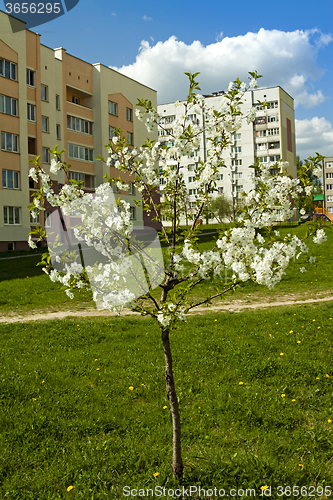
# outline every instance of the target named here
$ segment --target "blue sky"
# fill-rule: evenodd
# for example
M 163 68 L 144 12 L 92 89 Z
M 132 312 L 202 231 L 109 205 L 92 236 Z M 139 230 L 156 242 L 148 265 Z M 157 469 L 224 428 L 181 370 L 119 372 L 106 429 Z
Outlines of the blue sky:
M 159 103 L 185 98 L 186 86 L 184 71 L 201 71 L 202 94 L 226 88 L 230 80 L 238 77 L 245 79 L 248 71 L 257 70 L 265 76 L 260 82 L 262 86 L 281 86 L 295 98 L 296 118 L 297 152 L 303 157 L 317 150 L 325 155 L 333 155 L 333 4 L 331 0 L 312 1 L 284 0 L 277 2 L 250 2 L 241 0 L 237 2 L 215 1 L 181 1 L 169 0 L 165 2 L 128 0 L 122 3 L 105 0 L 80 0 L 75 8 L 61 17 L 32 30 L 42 34 L 41 43 L 53 48 L 63 46 L 70 53 L 92 63 L 100 62 L 116 69 L 157 90 Z

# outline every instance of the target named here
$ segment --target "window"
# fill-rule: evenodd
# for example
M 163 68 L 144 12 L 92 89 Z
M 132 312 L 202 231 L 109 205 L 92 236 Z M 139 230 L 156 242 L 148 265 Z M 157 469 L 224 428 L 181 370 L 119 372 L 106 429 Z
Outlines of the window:
M 259 144 L 255 144 L 255 149 L 260 151 L 261 150 L 266 150 L 267 148 L 267 143 L 257 143 Z
M 280 142 L 271 142 L 273 143 L 269 143 L 269 149 L 279 149 L 280 147 Z
M 130 207 L 130 218 L 131 220 L 135 220 L 136 218 L 136 207 Z
M 3 207 L 4 213 L 4 224 L 7 225 L 20 225 L 21 223 L 21 208 L 19 207 L 5 206 Z
M 223 174 L 220 174 L 219 180 L 221 180 L 222 182 L 223 178 Z
M 26 81 L 27 85 L 34 87 L 35 87 L 36 83 L 35 77 L 36 75 L 35 71 L 30 69 L 27 69 L 26 72 Z
M 275 116 L 268 116 L 267 119 L 269 123 L 274 122 L 278 122 L 279 120 L 279 116 L 277 115 L 273 115 Z
M 236 147 L 232 147 L 231 150 L 232 153 L 241 153 L 241 146 L 234 146 Z
M 8 96 L 0 95 L 0 111 L 3 113 L 14 116 L 17 116 L 17 111 L 18 107 L 17 104 L 17 100 Z
M 189 195 L 195 195 L 197 193 L 197 189 L 189 189 Z
M 259 137 L 265 137 L 266 135 L 266 130 L 259 130 L 261 131 L 256 131 L 256 136 Z
M 163 129 L 159 130 L 158 131 L 158 135 L 160 136 L 164 136 L 165 134 L 165 130 Z
M 69 115 L 67 115 L 67 127 L 69 130 L 73 130 L 79 132 L 91 135 L 93 134 L 93 122 L 92 122 L 79 118 Z
M 1 148 L 3 151 L 14 152 L 18 153 L 18 136 L 10 133 L 1 132 Z
M 175 115 L 169 115 L 171 116 L 166 116 L 164 119 L 166 124 L 168 123 L 172 123 L 175 119 Z
M 236 192 L 239 192 L 243 191 L 243 185 L 237 185 L 236 188 Z
M 221 194 L 223 193 L 224 189 L 223 187 L 218 187 L 218 193 Z
M 57 140 L 60 140 L 61 138 L 61 128 L 60 124 L 56 124 L 56 136 Z
M 129 121 L 133 121 L 133 113 L 132 109 L 128 108 L 126 108 L 126 119 Z
M 273 129 L 268 129 L 268 135 L 279 135 L 279 128 L 271 128 Z
M 30 137 L 28 137 L 28 154 L 32 155 L 36 155 L 36 138 Z
M 42 116 L 42 132 L 49 132 L 49 118 L 45 116 Z
M 331 173 L 326 173 L 326 178 L 328 179 L 329 178 L 333 178 L 333 172 L 329 172 Z
M 44 227 L 46 228 L 50 228 L 52 226 L 52 222 L 51 217 L 52 212 L 48 211 L 45 211 L 44 214 Z
M 194 182 L 195 178 L 194 176 L 190 176 L 188 179 L 189 184 L 190 183 Z
M 256 117 L 255 122 L 255 124 L 261 125 L 262 124 L 266 124 L 266 117 L 262 116 L 260 117 Z
M 80 105 L 80 98 L 76 96 L 73 95 L 72 98 L 72 103 Z
M 232 138 L 235 140 L 241 140 L 241 133 L 236 133 L 232 135 Z
M 326 190 L 333 190 L 333 184 L 327 184 L 326 186 Z
M 17 66 L 16 64 L 4 59 L 0 59 L 0 76 L 13 80 L 17 80 Z
M 129 185 L 129 194 L 131 195 L 135 195 L 135 184 L 132 182 L 130 182 Z
M 242 164 L 242 159 L 238 159 L 236 160 L 232 160 L 232 166 L 241 166 Z
M 129 145 L 133 145 L 133 133 L 129 132 L 127 132 L 127 137 L 128 143 Z
M 160 185 L 162 185 L 166 184 L 165 180 L 162 176 L 162 179 L 161 177 L 159 181 Z
M 19 172 L 10 170 L 2 170 L 2 187 L 8 189 L 19 189 Z
M 333 207 L 329 207 L 327 208 L 328 212 L 333 213 Z
M 188 166 L 188 170 L 191 171 L 195 171 L 196 169 L 196 165 L 194 164 L 189 164 Z
M 49 154 L 49 148 L 43 147 L 42 150 L 42 162 L 45 163 L 50 163 Z
M 81 146 L 69 143 L 68 146 L 68 155 L 69 157 L 83 160 L 88 161 L 93 161 L 94 151 L 93 149 L 88 148 Z
M 169 129 L 165 129 L 165 134 L 168 135 L 172 135 L 173 133 L 173 129 L 171 128 L 167 128 Z M 194 154 L 193 155 L 194 157 Z
M 236 173 L 238 172 L 232 174 L 232 176 L 233 179 L 238 179 L 242 178 L 242 172 L 240 172 Z
M 111 184 L 112 192 L 116 193 L 120 193 L 120 190 L 117 184 L 117 182 L 113 181 Z
M 188 116 L 187 114 L 186 121 L 191 121 L 195 122 L 196 120 L 196 114 L 189 114 Z
M 333 202 L 333 195 L 328 195 L 327 198 L 327 202 Z
M 325 167 L 328 168 L 333 168 L 333 162 L 325 162 Z
M 34 123 L 35 119 L 36 113 L 35 114 L 36 108 L 36 106 L 32 104 L 28 103 L 27 106 L 27 117 L 28 121 L 33 121 Z
M 41 85 L 41 100 L 44 101 L 48 101 L 48 87 L 44 85 Z
M 111 114 L 115 116 L 118 116 L 118 108 L 117 103 L 110 101 L 108 103 L 108 110 L 109 114 Z
M 60 96 L 56 94 L 55 98 L 56 100 L 56 110 L 60 110 Z
M 116 130 L 116 128 L 114 127 L 109 126 L 109 140 L 111 141 L 113 137 L 117 137 Z

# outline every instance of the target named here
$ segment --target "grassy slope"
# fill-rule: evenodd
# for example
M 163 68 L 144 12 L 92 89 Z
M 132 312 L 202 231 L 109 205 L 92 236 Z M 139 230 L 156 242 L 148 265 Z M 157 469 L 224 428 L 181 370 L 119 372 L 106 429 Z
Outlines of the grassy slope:
M 148 318 L 117 318 L 80 320 L 75 319 L 29 324 L 1 325 L 0 430 L 0 497 L 12 500 L 52 500 L 71 497 L 84 500 L 121 499 L 123 486 L 147 488 L 158 484 L 175 487 L 171 472 L 171 422 L 163 381 L 163 353 L 157 328 Z M 187 326 L 179 329 L 172 338 L 175 372 L 183 424 L 183 450 L 186 469 L 185 484 L 258 489 L 264 485 L 319 485 L 333 477 L 332 448 L 333 411 L 332 404 L 332 305 L 323 304 L 234 314 L 209 314 L 189 318 Z M 73 490 L 67 494 L 67 486 L 74 486 Z

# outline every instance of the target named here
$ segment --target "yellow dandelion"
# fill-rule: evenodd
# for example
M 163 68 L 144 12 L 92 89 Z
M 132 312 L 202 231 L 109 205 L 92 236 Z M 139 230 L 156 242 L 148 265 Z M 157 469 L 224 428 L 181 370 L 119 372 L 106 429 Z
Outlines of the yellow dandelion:
M 332 318 L 329 318 L 329 320 L 332 320 Z
M 296 400 L 297 399 L 292 399 L 292 402 L 295 402 Z
M 300 344 L 302 342 L 298 340 L 297 343 Z
M 317 320 L 313 319 L 313 323 L 314 322 Z
M 160 474 L 161 473 L 157 472 L 153 474 L 153 477 L 156 477 L 160 475 Z
M 283 356 L 284 354 L 285 353 L 280 353 L 280 356 Z
M 243 385 L 243 382 L 241 381 L 240 380 L 239 385 Z
M 320 329 L 322 327 L 319 326 L 316 328 Z
M 321 379 L 319 378 L 321 377 L 316 377 L 317 380 Z
M 144 386 L 144 383 L 142 383 L 141 386 Z
M 269 336 L 272 336 L 272 334 L 269 334 Z
M 41 383 L 43 383 L 41 384 L 45 383 L 44 379 Z
M 71 491 L 73 488 L 73 486 L 69 486 L 67 489 L 67 492 Z
M 328 419 L 328 423 L 331 423 L 333 421 L 330 419 Z
M 280 324 L 278 322 L 275 324 Z
M 94 362 L 98 361 L 97 357 L 94 361 L 96 361 Z
M 330 378 L 330 375 L 328 374 L 325 375 L 327 376 L 325 377 Z
M 216 322 L 217 320 L 218 319 L 213 320 Z
M 99 371 L 100 369 L 101 368 L 97 368 L 96 371 Z
M 167 409 L 167 406 L 163 406 L 163 409 Z
M 290 330 L 289 333 L 293 333 L 293 330 Z
M 33 401 L 36 401 L 38 399 L 34 398 L 33 397 Z
M 132 387 L 131 385 L 129 388 L 130 391 L 133 391 L 134 389 L 133 385 Z
M 284 398 L 285 396 L 285 394 L 281 394 L 281 397 Z
M 296 315 L 296 313 L 293 314 Z
M 81 325 L 77 324 L 77 328 L 78 327 Z
M 261 490 L 265 490 L 269 488 L 269 486 L 267 485 L 265 485 L 260 488 Z
M 303 464 L 298 464 L 299 467 L 304 467 Z

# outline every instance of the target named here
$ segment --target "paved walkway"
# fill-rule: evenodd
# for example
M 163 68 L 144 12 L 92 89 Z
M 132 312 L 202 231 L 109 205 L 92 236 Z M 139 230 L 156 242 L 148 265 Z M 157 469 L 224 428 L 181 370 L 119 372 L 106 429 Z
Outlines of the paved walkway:
M 204 312 L 221 312 L 225 311 L 234 312 L 241 312 L 245 310 L 263 308 L 296 305 L 333 301 L 333 296 L 331 296 L 298 300 L 291 298 L 287 300 L 280 300 L 269 302 L 255 302 L 249 303 L 245 301 L 238 300 L 228 303 L 217 304 L 209 307 L 198 307 L 191 310 L 189 314 L 201 314 Z M 105 310 L 99 311 L 93 308 L 88 308 L 84 310 L 74 311 L 69 310 L 22 315 L 18 315 L 14 313 L 10 313 L 7 315 L 0 316 L 0 323 L 12 323 L 63 319 L 67 317 L 78 317 L 82 318 L 87 317 L 98 317 L 115 316 L 116 314 Z M 124 309 L 121 315 L 137 315 L 139 314 L 128 309 Z

